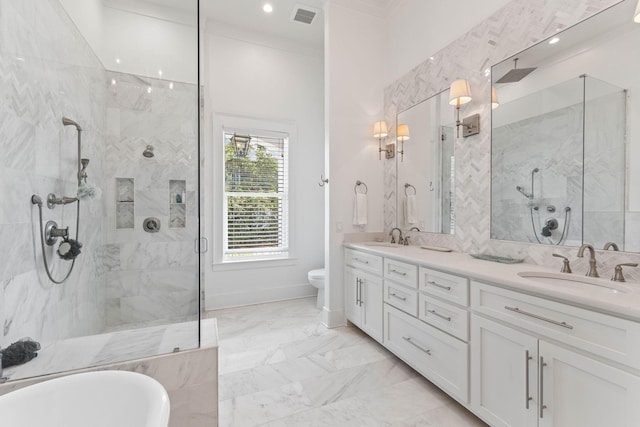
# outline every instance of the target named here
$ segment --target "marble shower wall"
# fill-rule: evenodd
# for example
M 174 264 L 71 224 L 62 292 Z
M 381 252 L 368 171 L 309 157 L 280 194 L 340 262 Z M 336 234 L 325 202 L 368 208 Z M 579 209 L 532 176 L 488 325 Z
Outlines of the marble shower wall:
M 75 120 L 83 127 L 83 156 L 92 160 L 88 168 L 89 183 L 101 187 L 104 130 L 105 78 L 103 67 L 60 5 L 57 0 L 0 0 L 0 152 L 0 189 L 2 196 L 0 207 L 0 240 L 4 243 L 0 249 L 0 348 L 26 335 L 43 343 L 81 335 L 94 334 L 102 330 L 105 323 L 103 248 L 101 222 L 90 221 L 103 215 L 101 203 L 95 201 L 81 202 L 79 239 L 84 245 L 69 280 L 58 286 L 48 280 L 44 271 L 40 246 L 38 208 L 30 203 L 31 194 L 38 194 L 44 200 L 50 191 L 59 196 L 76 196 L 77 138 L 75 128 L 62 126 L 63 115 Z M 62 227 L 68 226 L 75 236 L 76 205 L 58 206 L 52 210 L 43 207 L 44 221 L 55 220 Z M 61 261 L 48 246 L 47 259 L 52 262 L 53 276 L 58 279 L 65 275 L 70 265 L 70 261 Z
M 199 312 L 198 257 L 194 250 L 194 241 L 198 235 L 197 179 L 198 175 L 197 118 L 198 96 L 196 85 L 154 79 L 109 71 L 103 83 L 107 90 L 107 132 L 105 154 L 105 192 L 103 203 L 106 214 L 103 223 L 106 241 L 107 285 L 107 329 L 112 330 L 197 319 Z M 156 234 L 143 231 L 143 220 L 149 217 L 160 219 L 161 229 Z M 133 180 L 133 202 L 121 202 L 131 200 L 130 191 L 117 192 L 117 178 L 122 182 Z M 120 223 L 133 228 L 116 228 L 117 215 L 131 215 Z M 143 157 L 143 152 L 148 145 L 153 145 L 154 158 Z M 170 214 L 184 213 L 184 221 L 170 220 Z M 183 180 L 185 185 L 184 192 L 176 190 Z
M 467 78 L 470 82 L 474 101 L 461 107 L 461 118 L 478 112 L 481 116 L 480 135 L 457 139 L 455 146 L 456 166 L 456 193 L 455 197 L 456 227 L 454 236 L 411 232 L 413 243 L 445 246 L 467 252 L 486 252 L 525 258 L 527 262 L 559 267 L 557 259 L 550 256 L 553 251 L 573 258 L 574 271 L 587 271 L 586 259 L 575 258 L 576 248 L 562 248 L 545 245 L 516 243 L 490 239 L 491 133 L 490 83 L 484 72 L 487 68 L 555 33 L 558 28 L 566 28 L 616 3 L 616 0 L 514 0 L 445 48 L 431 56 L 385 89 L 385 121 L 395 123 L 396 114 L 445 89 L 457 78 Z M 396 208 L 397 204 L 395 162 L 387 160 L 385 164 L 385 230 L 390 230 L 396 223 Z M 603 273 L 608 274 L 617 262 L 638 262 L 640 258 L 637 254 L 615 254 L 600 252 L 598 257 Z M 629 269 L 629 277 L 640 281 L 639 269 Z M 388 141 L 395 141 L 395 134 L 390 132 Z

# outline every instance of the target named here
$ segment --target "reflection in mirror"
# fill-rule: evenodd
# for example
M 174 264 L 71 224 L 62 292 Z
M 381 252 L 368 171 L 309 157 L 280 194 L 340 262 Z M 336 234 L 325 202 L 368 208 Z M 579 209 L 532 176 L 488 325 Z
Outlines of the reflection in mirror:
M 492 189 L 491 238 L 545 244 L 577 246 L 584 242 L 600 248 L 613 241 L 621 250 L 640 251 L 640 197 L 634 196 L 633 187 L 640 165 L 633 154 L 639 149 L 637 139 L 629 139 L 640 118 L 633 95 L 640 87 L 640 57 L 628 54 L 640 43 L 640 26 L 631 22 L 635 1 L 625 0 L 595 16 L 492 67 L 492 83 L 501 104 L 492 112 Z M 625 170 L 626 157 L 629 161 Z
M 417 229 L 421 231 L 450 234 L 454 234 L 454 127 L 452 110 L 448 104 L 450 91 L 446 90 L 398 114 L 397 118 L 398 128 L 406 124 L 410 134 L 410 140 L 405 140 L 400 148 L 404 153 L 404 160 L 397 163 L 398 226 L 404 230 Z

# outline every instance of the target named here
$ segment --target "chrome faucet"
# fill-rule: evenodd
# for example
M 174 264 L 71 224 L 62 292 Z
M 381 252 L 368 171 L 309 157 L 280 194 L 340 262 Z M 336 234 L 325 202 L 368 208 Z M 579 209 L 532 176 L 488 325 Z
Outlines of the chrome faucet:
M 582 244 L 579 249 L 577 256 L 582 258 L 584 255 L 584 249 L 588 249 L 590 253 L 589 266 L 586 276 L 591 277 L 599 277 L 597 270 L 596 264 L 595 251 L 592 245 L 588 244 Z
M 609 250 L 611 248 L 615 251 L 619 251 L 619 248 L 617 244 L 613 242 L 608 242 L 604 245 L 603 249 L 605 250 Z
M 397 243 L 399 244 L 403 244 L 404 242 L 404 240 L 401 229 L 397 228 L 399 227 L 395 227 L 390 231 L 389 235 L 391 236 L 391 240 L 390 243 L 396 243 L 394 232 L 396 229 L 399 233 L 399 235 Z

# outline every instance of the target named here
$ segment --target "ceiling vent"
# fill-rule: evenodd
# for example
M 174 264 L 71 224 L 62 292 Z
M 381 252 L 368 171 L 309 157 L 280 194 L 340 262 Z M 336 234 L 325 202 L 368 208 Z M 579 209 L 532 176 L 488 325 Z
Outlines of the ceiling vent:
M 300 4 L 296 4 L 292 12 L 290 20 L 293 21 L 302 23 L 307 24 L 311 24 L 314 20 L 317 15 L 320 11 L 318 9 L 308 6 Z

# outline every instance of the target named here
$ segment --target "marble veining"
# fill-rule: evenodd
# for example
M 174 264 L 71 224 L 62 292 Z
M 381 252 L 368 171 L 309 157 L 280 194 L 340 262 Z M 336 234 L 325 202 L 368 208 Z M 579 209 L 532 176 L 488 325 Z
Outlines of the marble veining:
M 315 308 L 315 300 L 306 298 L 297 300 L 212 311 L 205 316 L 217 318 L 220 336 L 219 348 L 220 378 L 219 426 L 276 426 L 448 426 L 452 427 L 485 426 L 480 420 L 356 327 L 328 329 L 321 325 L 321 312 Z

